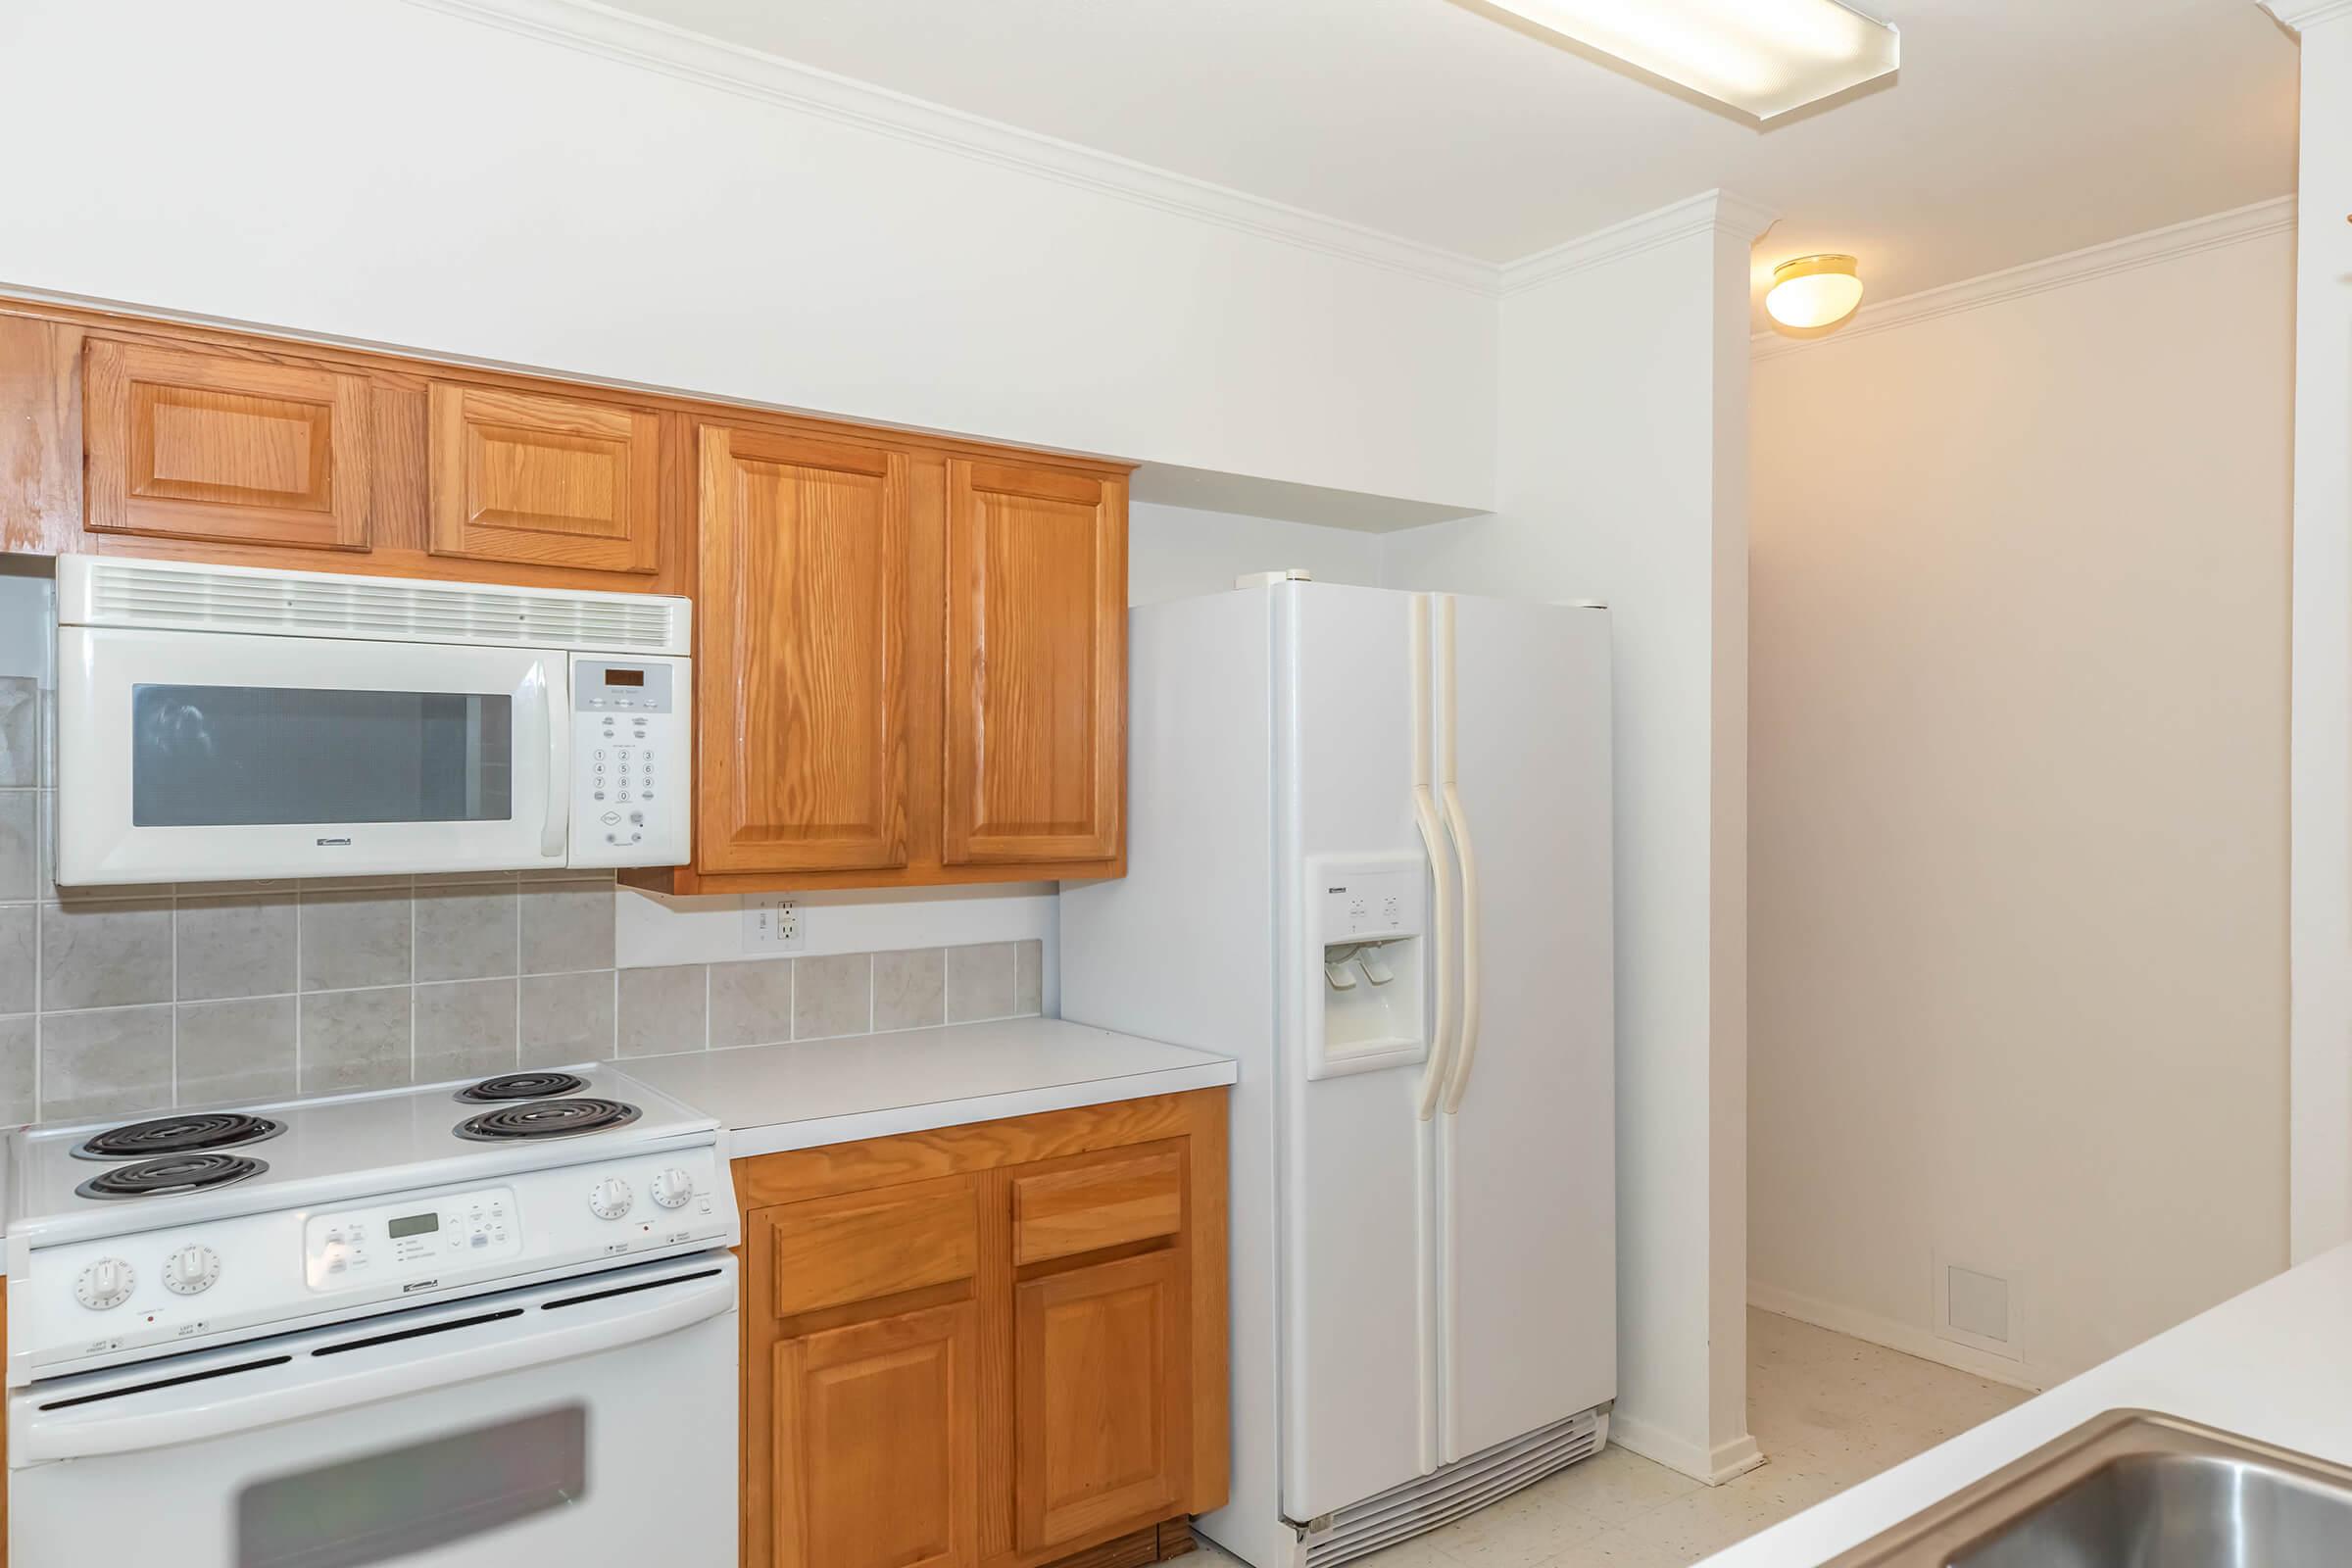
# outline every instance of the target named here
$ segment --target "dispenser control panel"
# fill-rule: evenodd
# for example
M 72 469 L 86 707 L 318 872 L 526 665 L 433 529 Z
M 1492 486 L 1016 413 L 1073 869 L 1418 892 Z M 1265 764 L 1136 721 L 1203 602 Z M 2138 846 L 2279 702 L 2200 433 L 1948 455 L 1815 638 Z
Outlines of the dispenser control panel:
M 1422 932 L 1426 875 L 1417 858 L 1413 866 L 1402 868 L 1360 869 L 1325 876 L 1315 888 L 1322 905 L 1320 926 L 1324 944 L 1348 941 L 1376 941 L 1418 935 Z

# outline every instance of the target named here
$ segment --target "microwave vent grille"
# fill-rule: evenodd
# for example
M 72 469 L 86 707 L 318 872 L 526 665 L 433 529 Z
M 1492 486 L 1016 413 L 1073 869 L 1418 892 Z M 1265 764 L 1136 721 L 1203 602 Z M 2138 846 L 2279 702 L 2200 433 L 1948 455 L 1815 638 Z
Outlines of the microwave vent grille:
M 89 607 L 97 623 L 386 641 L 572 647 L 621 651 L 686 652 L 678 601 L 656 595 L 523 593 L 486 586 L 201 569 L 103 563 L 91 566 Z

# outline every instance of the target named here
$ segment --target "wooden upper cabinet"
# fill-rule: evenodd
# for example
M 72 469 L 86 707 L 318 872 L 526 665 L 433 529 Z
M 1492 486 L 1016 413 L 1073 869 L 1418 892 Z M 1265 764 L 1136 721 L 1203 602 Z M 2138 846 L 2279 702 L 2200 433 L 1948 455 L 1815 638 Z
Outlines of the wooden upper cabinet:
M 906 866 L 917 828 L 918 743 L 937 732 L 940 465 L 900 452 L 740 427 L 705 425 L 700 438 L 698 869 L 722 872 L 885 869 Z
M 368 382 L 364 375 L 318 367 L 92 336 L 85 346 L 83 391 L 87 527 L 95 533 L 323 550 L 366 550 L 370 542 Z
M 652 574 L 660 564 L 662 520 L 662 417 L 649 409 L 438 381 L 431 386 L 430 553 L 437 556 L 613 572 Z
M 949 463 L 947 665 L 942 857 L 947 864 L 1110 860 L 1122 850 L 1126 590 L 1125 480 L 1053 467 L 957 460 Z

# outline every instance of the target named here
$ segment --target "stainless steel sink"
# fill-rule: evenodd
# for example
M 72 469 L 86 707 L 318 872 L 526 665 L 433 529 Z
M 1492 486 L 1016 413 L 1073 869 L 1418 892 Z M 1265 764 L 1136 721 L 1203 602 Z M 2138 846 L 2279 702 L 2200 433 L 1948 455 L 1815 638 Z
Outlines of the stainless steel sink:
M 2166 1415 L 2140 1410 L 2116 1410 L 2094 1419 L 1836 1559 L 1827 1568 L 2341 1568 L 2352 1563 L 2352 1469 Z

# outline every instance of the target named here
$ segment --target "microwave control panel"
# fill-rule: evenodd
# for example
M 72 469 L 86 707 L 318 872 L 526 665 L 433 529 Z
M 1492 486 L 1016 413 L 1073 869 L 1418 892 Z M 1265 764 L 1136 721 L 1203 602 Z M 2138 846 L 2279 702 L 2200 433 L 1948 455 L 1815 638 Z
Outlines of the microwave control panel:
M 654 866 L 683 864 L 690 858 L 690 670 L 685 660 L 583 657 L 571 661 L 573 705 L 571 830 L 568 862 L 576 866 Z

